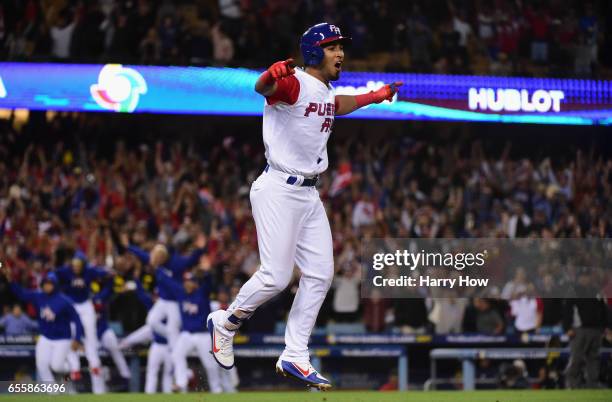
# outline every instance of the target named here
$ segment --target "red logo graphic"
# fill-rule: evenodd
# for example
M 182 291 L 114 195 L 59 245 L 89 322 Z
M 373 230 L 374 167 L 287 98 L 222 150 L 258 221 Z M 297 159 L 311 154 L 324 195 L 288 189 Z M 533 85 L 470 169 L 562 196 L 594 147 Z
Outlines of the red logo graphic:
M 217 333 L 213 332 L 213 353 L 217 353 L 221 350 L 218 348 L 217 349 L 216 340 L 216 334 Z
M 291 363 L 300 371 L 300 373 L 306 377 L 310 374 L 309 369 L 305 370 L 304 370 L 299 366 L 295 363 Z

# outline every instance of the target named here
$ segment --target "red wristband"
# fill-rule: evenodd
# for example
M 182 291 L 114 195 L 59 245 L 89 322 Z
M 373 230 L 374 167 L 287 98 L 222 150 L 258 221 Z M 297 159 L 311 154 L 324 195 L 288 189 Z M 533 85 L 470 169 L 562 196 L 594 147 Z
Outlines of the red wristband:
M 271 73 L 267 70 L 260 75 L 260 76 L 258 80 L 262 82 L 265 86 L 272 85 L 275 83 L 275 80 Z
M 371 104 L 375 102 L 375 96 L 373 91 L 363 94 L 355 95 L 355 99 L 357 107 L 362 107 Z

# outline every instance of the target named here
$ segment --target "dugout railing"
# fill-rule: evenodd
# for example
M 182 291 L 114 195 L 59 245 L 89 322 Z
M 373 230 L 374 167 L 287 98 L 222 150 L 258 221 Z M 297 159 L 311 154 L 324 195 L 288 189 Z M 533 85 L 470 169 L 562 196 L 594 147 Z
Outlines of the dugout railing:
M 479 359 L 500 360 L 513 360 L 517 359 L 534 360 L 543 360 L 551 358 L 560 358 L 566 360 L 569 358 L 570 348 L 470 348 L 466 349 L 452 348 L 437 348 L 430 351 L 430 377 L 425 383 L 424 390 L 435 390 L 438 384 L 443 383 L 455 383 L 455 380 L 441 379 L 437 378 L 437 362 L 440 360 L 460 360 L 462 365 L 462 376 L 461 385 L 463 390 L 472 390 L 476 389 L 476 363 Z M 600 358 L 604 359 L 609 358 L 612 354 L 612 348 L 600 348 Z

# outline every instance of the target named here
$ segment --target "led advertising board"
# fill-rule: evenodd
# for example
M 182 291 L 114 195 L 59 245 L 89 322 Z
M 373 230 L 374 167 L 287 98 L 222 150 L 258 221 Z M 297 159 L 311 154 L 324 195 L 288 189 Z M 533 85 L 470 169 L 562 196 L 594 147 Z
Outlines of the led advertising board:
M 132 113 L 208 114 L 223 115 L 261 115 L 264 100 L 252 90 L 260 71 L 236 68 L 196 67 L 128 66 L 118 64 L 96 65 L 18 63 L 0 63 L 0 108 L 67 111 L 98 111 Z M 596 125 L 612 125 L 612 82 L 572 79 L 498 77 L 366 72 L 343 72 L 339 81 L 333 83 L 338 94 L 364 93 L 391 81 L 403 81 L 404 85 L 393 101 L 364 108 L 346 117 L 372 119 L 407 119 L 518 123 Z

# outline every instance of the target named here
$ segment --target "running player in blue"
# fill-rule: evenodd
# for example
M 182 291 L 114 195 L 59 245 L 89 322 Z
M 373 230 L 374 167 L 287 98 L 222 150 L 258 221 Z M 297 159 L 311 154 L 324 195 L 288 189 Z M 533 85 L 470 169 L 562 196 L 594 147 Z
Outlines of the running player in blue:
M 185 256 L 173 251 L 169 251 L 167 247 L 161 244 L 155 245 L 149 254 L 138 247 L 131 245 L 126 246 L 127 250 L 137 256 L 143 264 L 151 266 L 156 269 L 163 268 L 176 283 L 180 283 L 183 273 L 188 269 L 196 265 L 203 254 L 205 253 L 206 239 L 204 235 L 200 234 L 196 239 L 194 244 L 196 248 L 191 254 Z M 181 327 L 179 307 L 175 297 L 163 289 L 158 289 L 159 298 L 155 303 L 147 315 L 147 325 L 151 326 L 154 331 L 160 333 L 167 333 L 167 337 L 171 350 L 178 336 Z M 167 324 L 161 323 L 165 319 L 167 320 Z
M 22 301 L 33 304 L 37 310 L 40 335 L 37 340 L 35 353 L 38 378 L 41 381 L 55 382 L 54 373 L 63 374 L 69 372 L 68 356 L 71 350 L 75 351 L 81 348 L 84 331 L 81 321 L 70 300 L 59 291 L 58 279 L 52 271 L 44 277 L 40 285 L 43 291 L 26 290 L 16 283 L 10 282 L 11 291 Z M 71 323 L 75 325 L 76 330 L 73 338 L 72 336 Z M 10 275 L 6 270 L 7 280 L 11 281 Z
M 210 264 L 204 263 L 198 266 L 198 276 L 190 272 L 185 272 L 183 278 L 183 285 L 178 284 L 165 270 L 159 268 L 156 272 L 156 279 L 158 283 L 158 287 L 174 295 L 179 304 L 182 323 L 182 329 L 175 347 L 172 351 L 172 357 L 174 365 L 176 386 L 182 391 L 186 393 L 188 378 L 187 356 L 195 348 L 206 371 L 211 392 L 216 393 L 222 392 L 221 382 L 215 361 L 210 353 L 211 347 L 211 340 L 206 328 L 206 319 L 210 311 L 210 300 L 211 278 L 209 274 Z
M 93 267 L 88 264 L 84 254 L 77 250 L 69 265 L 57 268 L 55 272 L 59 281 L 62 292 L 72 301 L 77 312 L 81 320 L 85 332 L 84 345 L 85 355 L 88 361 L 91 375 L 92 387 L 92 391 L 97 394 L 104 392 L 104 382 L 100 368 L 101 364 L 98 352 L 99 344 L 96 332 L 96 315 L 93 304 L 90 297 L 91 291 L 91 284 L 93 281 L 100 280 L 108 276 L 109 272 L 101 268 Z

